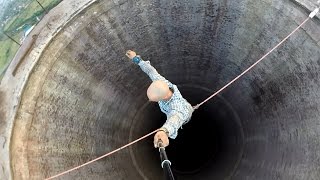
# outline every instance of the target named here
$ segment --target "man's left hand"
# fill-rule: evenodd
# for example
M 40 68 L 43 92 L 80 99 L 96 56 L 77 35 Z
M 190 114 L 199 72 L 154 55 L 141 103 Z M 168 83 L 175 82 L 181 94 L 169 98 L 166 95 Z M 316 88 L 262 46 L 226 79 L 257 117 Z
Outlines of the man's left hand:
M 137 56 L 136 52 L 132 51 L 133 50 L 129 50 L 126 52 L 126 56 L 131 60 L 136 56 Z

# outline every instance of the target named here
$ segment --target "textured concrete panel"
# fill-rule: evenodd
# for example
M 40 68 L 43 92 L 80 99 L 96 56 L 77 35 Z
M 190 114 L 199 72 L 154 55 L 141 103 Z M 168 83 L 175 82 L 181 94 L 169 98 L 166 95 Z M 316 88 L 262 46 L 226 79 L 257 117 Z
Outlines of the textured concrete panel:
M 309 14 L 314 2 L 309 3 L 285 0 L 281 1 L 272 0 L 258 1 L 251 0 L 237 1 L 220 0 L 216 1 L 198 1 L 194 0 L 178 1 L 145 0 L 127 1 L 117 1 L 101 0 L 77 14 L 72 21 L 66 24 L 47 46 L 31 73 L 21 97 L 11 139 L 11 165 L 13 177 L 17 179 L 42 179 L 97 157 L 159 127 L 166 120 L 155 105 L 148 102 L 145 93 L 150 81 L 144 73 L 124 56 L 125 50 L 130 49 L 136 50 L 146 60 L 150 60 L 160 73 L 178 86 L 185 97 L 193 104 L 198 103 L 210 94 L 221 87 L 253 63 L 302 22 Z M 318 179 L 319 173 L 320 154 L 318 150 L 320 145 L 319 102 L 320 76 L 319 19 L 312 19 L 284 44 L 254 69 L 196 112 L 191 122 L 179 132 L 178 139 L 171 142 L 167 152 L 172 158 L 174 171 L 179 179 Z M 152 136 L 150 138 L 132 147 L 66 175 L 61 179 L 129 179 L 162 179 L 162 173 L 159 165 L 158 152 L 152 148 Z M 185 158 L 191 155 L 199 159 Z

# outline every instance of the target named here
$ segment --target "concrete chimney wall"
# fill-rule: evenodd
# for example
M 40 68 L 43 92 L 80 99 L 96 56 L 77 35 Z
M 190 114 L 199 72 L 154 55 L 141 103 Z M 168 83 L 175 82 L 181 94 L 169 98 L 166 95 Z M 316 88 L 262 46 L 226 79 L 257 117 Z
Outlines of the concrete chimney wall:
M 178 86 L 185 98 L 195 105 L 223 86 L 247 68 L 286 36 L 304 20 L 315 7 L 315 1 L 270 0 L 260 1 L 250 0 L 234 1 L 228 0 L 182 1 L 148 0 L 122 1 L 100 0 L 80 12 L 57 33 L 42 52 L 41 56 L 29 74 L 28 80 L 23 89 L 13 122 L 5 122 L 12 125 L 10 143 L 10 155 L 11 179 L 43 179 L 86 162 L 117 148 L 160 127 L 166 119 L 156 104 L 148 102 L 145 91 L 151 82 L 143 72 L 125 56 L 125 51 L 129 49 L 135 50 L 145 60 L 149 60 L 159 73 Z M 179 180 L 244 179 L 303 179 L 314 180 L 320 178 L 320 139 L 320 22 L 317 17 L 308 22 L 283 45 L 247 74 L 195 112 L 191 121 L 180 130 L 176 140 L 171 140 L 167 150 L 175 174 Z M 143 179 L 162 180 L 163 176 L 157 149 L 153 149 L 153 136 L 115 154 L 63 176 L 61 179 L 127 179 L 138 180 Z

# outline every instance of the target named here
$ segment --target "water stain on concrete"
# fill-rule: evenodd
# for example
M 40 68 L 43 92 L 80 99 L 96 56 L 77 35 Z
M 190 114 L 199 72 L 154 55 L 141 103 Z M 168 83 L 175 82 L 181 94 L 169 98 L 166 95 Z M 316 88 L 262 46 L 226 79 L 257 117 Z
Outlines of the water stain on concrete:
M 3 102 L 4 102 L 4 94 L 1 90 L 0 92 L 0 125 L 2 128 L 5 124 L 6 114 L 5 114 Z

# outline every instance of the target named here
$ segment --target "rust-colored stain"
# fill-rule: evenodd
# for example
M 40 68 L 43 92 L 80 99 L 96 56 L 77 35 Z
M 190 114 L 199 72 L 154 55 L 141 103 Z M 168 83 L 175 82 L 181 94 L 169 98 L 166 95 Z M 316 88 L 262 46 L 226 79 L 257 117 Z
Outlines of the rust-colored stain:
M 213 35 L 216 39 L 217 38 L 219 29 L 221 24 L 222 24 L 223 18 L 224 17 L 226 13 L 228 0 L 224 0 L 223 3 L 224 4 L 220 6 L 217 11 L 218 11 L 214 23 L 212 27 Z

